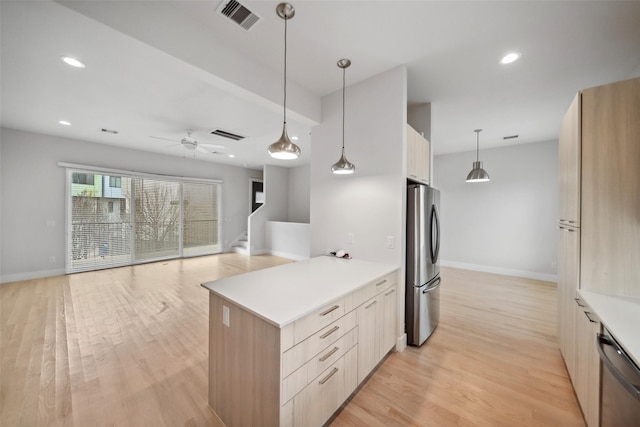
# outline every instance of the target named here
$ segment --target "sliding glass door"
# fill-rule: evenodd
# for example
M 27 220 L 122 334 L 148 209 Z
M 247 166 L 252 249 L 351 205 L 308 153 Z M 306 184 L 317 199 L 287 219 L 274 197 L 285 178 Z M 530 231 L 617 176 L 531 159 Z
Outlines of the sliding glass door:
M 176 182 L 144 178 L 134 178 L 135 207 L 134 225 L 135 235 L 135 260 L 159 259 L 180 256 L 180 217 L 181 213 L 180 198 L 180 184 Z
M 69 211 L 67 229 L 67 272 L 84 271 L 163 259 L 216 253 L 220 251 L 219 236 L 219 182 L 197 182 L 142 176 L 109 175 L 102 173 L 69 169 L 67 175 L 68 179 Z
M 220 251 L 218 236 L 218 186 L 207 183 L 183 182 L 183 210 L 184 214 L 183 221 L 183 252 L 185 256 L 198 255 Z

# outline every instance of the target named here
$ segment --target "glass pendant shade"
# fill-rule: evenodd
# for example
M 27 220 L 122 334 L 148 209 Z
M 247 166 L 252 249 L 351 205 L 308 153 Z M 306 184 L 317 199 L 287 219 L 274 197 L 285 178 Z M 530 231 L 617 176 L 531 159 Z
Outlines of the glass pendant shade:
M 300 156 L 301 152 L 300 148 L 290 139 L 287 133 L 287 127 L 285 122 L 283 128 L 282 134 L 278 141 L 272 144 L 268 148 L 268 152 L 273 158 L 280 159 L 288 160 L 295 159 Z
M 347 160 L 345 153 L 344 143 L 345 125 L 345 70 L 351 65 L 351 61 L 348 59 L 342 59 L 337 62 L 338 67 L 339 67 L 343 70 L 342 107 L 342 146 L 341 157 L 336 163 L 332 165 L 331 170 L 333 174 L 353 174 L 355 171 L 355 165 Z
M 477 158 L 475 162 L 473 162 L 473 169 L 469 173 L 466 178 L 466 182 L 483 182 L 490 181 L 489 175 L 482 167 L 482 163 L 479 159 L 479 134 L 483 129 L 477 129 L 473 131 L 477 134 Z
M 268 147 L 268 152 L 272 158 L 290 160 L 298 158 L 301 153 L 300 149 L 289 137 L 287 133 L 286 108 L 287 94 L 287 21 L 295 16 L 295 9 L 291 4 L 285 3 L 280 3 L 276 8 L 277 15 L 285 21 L 284 42 L 284 91 L 283 114 L 284 115 L 282 136 L 275 142 Z

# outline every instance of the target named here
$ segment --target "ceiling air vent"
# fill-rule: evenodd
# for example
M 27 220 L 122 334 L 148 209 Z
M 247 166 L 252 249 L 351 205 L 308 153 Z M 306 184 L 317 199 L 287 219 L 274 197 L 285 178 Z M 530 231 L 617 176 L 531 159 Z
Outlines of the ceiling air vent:
M 508 136 L 504 136 L 503 139 L 504 140 L 514 139 L 519 137 L 519 135 L 510 135 Z
M 245 137 L 231 132 L 220 129 L 215 129 L 209 132 L 210 134 L 237 141 L 244 139 Z
M 217 12 L 233 21 L 247 31 L 253 27 L 261 18 L 257 15 L 235 0 L 231 0 L 227 1 L 223 1 L 217 10 Z

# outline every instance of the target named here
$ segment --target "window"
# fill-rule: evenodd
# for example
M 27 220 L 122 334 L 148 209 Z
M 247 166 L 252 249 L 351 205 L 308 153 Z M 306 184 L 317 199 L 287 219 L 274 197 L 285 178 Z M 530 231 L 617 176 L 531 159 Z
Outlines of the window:
M 219 182 L 187 182 L 177 178 L 137 176 L 112 176 L 105 174 L 69 171 L 67 177 L 71 197 L 69 218 L 67 224 L 67 273 L 126 265 L 155 260 L 216 253 L 220 251 L 219 236 Z
M 113 188 L 121 188 L 121 185 L 122 177 L 118 176 L 110 176 L 109 179 L 109 186 Z
M 81 173 L 73 173 L 72 178 L 72 183 L 77 184 L 90 185 L 94 186 L 94 176 L 93 174 Z

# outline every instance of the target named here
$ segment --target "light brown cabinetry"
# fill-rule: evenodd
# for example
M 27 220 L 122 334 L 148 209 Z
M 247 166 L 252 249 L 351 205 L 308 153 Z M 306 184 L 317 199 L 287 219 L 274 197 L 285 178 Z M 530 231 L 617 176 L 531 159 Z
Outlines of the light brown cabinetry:
M 575 298 L 575 365 L 572 380 L 587 426 L 591 427 L 599 425 L 600 373 L 600 361 L 596 344 L 596 337 L 600 331 L 600 324 L 596 317 L 580 298 Z
M 358 383 L 362 382 L 395 344 L 395 320 L 397 311 L 396 286 L 387 287 L 376 296 L 370 299 L 360 306 L 357 311 L 358 321 L 359 348 L 358 367 Z
M 599 393 L 600 387 L 599 360 L 595 343 L 596 334 L 601 326 L 578 299 L 574 300 L 576 291 L 582 289 L 613 295 L 640 297 L 640 270 L 637 265 L 640 254 L 640 166 L 640 78 L 629 80 L 585 90 L 577 95 L 562 121 L 559 138 L 559 186 L 560 199 L 558 263 L 558 335 L 560 348 L 588 427 L 599 426 Z
M 560 213 L 559 220 L 561 224 L 579 227 L 580 223 L 580 182 L 581 166 L 580 162 L 581 150 L 581 95 L 578 93 L 571 104 L 562 121 L 559 136 L 559 178 L 560 184 L 559 189 L 560 201 L 559 199 Z
M 561 351 L 568 371 L 571 378 L 573 378 L 575 373 L 575 335 L 576 331 L 575 322 L 575 308 L 576 304 L 574 300 L 579 280 L 579 254 L 580 236 L 579 229 L 559 225 L 558 266 L 558 339 Z
M 358 386 L 360 377 L 365 378 L 391 348 L 395 342 L 398 270 L 364 284 L 348 294 L 322 305 L 316 310 L 280 328 L 213 292 L 210 293 L 210 318 L 209 405 L 227 426 L 312 426 L 324 424 Z M 219 320 L 226 317 L 231 320 L 228 326 Z M 369 312 L 366 307 L 375 309 Z
M 430 172 L 430 142 L 409 125 L 406 125 L 407 131 L 407 177 L 411 180 L 427 184 L 429 184 Z
M 582 91 L 582 133 L 581 228 L 582 232 L 581 263 L 581 287 L 591 291 L 629 297 L 640 297 L 640 269 L 637 264 L 640 259 L 640 78 L 615 83 Z

